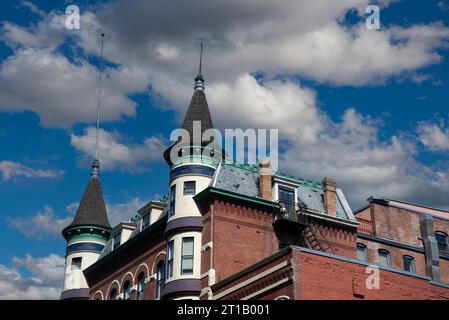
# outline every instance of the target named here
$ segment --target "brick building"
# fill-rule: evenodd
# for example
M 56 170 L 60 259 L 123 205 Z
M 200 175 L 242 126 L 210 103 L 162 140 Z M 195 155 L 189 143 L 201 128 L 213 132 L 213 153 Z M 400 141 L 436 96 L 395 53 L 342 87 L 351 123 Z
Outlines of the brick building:
M 353 212 L 342 191 L 330 177 L 318 182 L 271 171 L 269 162 L 252 165 L 228 163 L 220 147 L 204 143 L 196 144 L 191 141 L 177 142 L 164 153 L 170 173 L 169 196 L 157 201 L 152 201 L 139 210 L 137 218 L 123 222 L 113 228 L 109 226 L 98 173 L 99 163 L 95 159 L 92 176 L 74 220 L 62 233 L 67 240 L 66 277 L 61 299 L 96 299 L 105 300 L 128 299 L 395 299 L 449 299 L 449 253 L 448 248 L 449 212 L 388 199 L 369 199 L 367 206 Z M 201 134 L 214 127 L 205 96 L 203 76 L 199 74 L 195 81 L 195 89 L 182 126 L 188 133 L 194 133 L 194 121 L 199 121 Z M 369 279 L 374 279 L 374 287 L 367 285 Z M 173 161 L 173 152 L 179 156 Z

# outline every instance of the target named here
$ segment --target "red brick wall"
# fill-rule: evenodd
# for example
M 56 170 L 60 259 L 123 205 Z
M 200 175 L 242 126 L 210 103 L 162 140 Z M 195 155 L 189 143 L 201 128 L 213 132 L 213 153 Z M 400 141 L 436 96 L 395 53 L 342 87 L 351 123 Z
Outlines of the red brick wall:
M 389 251 L 391 255 L 392 267 L 398 269 L 403 270 L 403 256 L 406 255 L 412 256 L 415 260 L 416 273 L 421 275 L 425 275 L 425 254 L 409 250 L 403 249 L 380 243 L 371 241 L 364 239 L 358 239 L 357 242 L 365 244 L 367 246 L 368 256 L 368 263 L 378 264 L 378 249 L 385 249 Z
M 440 282 L 443 282 L 449 284 L 449 261 L 446 259 L 440 258 Z
M 214 296 L 216 296 L 231 288 L 236 288 L 220 299 L 226 300 L 238 300 L 265 289 L 268 286 L 279 283 L 279 285 L 268 291 L 264 292 L 262 296 L 257 299 L 266 300 L 270 300 L 275 299 L 281 296 L 287 296 L 291 299 L 293 296 L 293 287 L 291 283 L 293 272 L 290 262 L 290 252 L 284 250 L 281 255 L 270 261 L 266 260 L 257 267 L 251 270 L 245 270 L 241 276 L 225 284 L 219 286 L 219 288 L 214 288 Z M 239 288 L 235 287 L 240 285 L 247 280 L 251 280 L 244 286 Z M 285 278 L 289 281 L 282 283 L 279 282 Z M 262 277 L 256 278 L 265 272 L 266 274 Z M 271 268 L 271 272 L 267 271 Z
M 286 278 L 290 280 L 281 285 L 257 297 L 261 300 L 275 299 L 281 296 L 286 295 L 292 299 L 301 300 L 313 299 L 318 300 L 332 300 L 373 299 L 385 300 L 449 299 L 449 288 L 433 285 L 429 280 L 386 270 L 380 270 L 379 277 L 379 289 L 367 289 L 366 284 L 367 277 L 372 273 L 366 273 L 366 265 L 322 255 L 307 252 L 299 248 L 294 247 L 279 256 L 269 260 L 253 270 L 249 269 L 238 278 L 222 286 L 218 283 L 214 296 L 230 288 L 238 289 L 219 299 L 240 299 L 254 293 L 265 289 L 267 282 L 272 284 Z M 275 266 L 279 266 L 283 261 L 288 263 L 285 267 L 265 276 L 259 280 L 251 282 L 240 288 L 236 287 L 247 280 Z
M 399 242 L 415 246 L 422 247 L 422 241 L 418 239 L 421 237 L 420 222 L 420 218 L 418 213 L 414 213 L 406 210 L 392 207 L 389 207 L 373 203 L 375 231 L 376 236 L 392 239 Z
M 334 254 L 339 255 L 350 258 L 356 258 L 356 248 L 357 238 L 355 233 L 355 229 L 352 230 L 340 228 L 335 226 L 325 226 L 320 226 L 321 234 L 317 235 L 323 247 L 327 242 L 332 249 Z
M 380 290 L 370 290 L 366 289 L 365 282 L 368 275 L 365 272 L 366 266 L 350 262 L 304 252 L 293 250 L 292 255 L 292 261 L 299 261 L 299 267 L 295 268 L 296 272 L 294 281 L 299 288 L 295 293 L 295 299 L 381 299 L 385 300 L 392 299 L 449 299 L 449 289 L 433 285 L 427 280 L 401 274 L 389 271 L 380 270 Z
M 434 224 L 434 230 L 437 231 L 441 231 L 447 233 L 445 234 L 449 234 L 449 221 L 435 217 L 434 218 L 433 220 Z
M 370 207 L 368 207 L 358 213 L 357 214 L 356 216 L 357 218 L 361 218 L 366 220 L 371 221 L 371 212 Z
M 271 212 L 265 212 L 261 210 L 230 203 L 220 200 L 215 200 L 213 207 L 212 221 L 213 235 L 213 264 L 216 271 L 216 278 L 217 282 L 271 255 L 279 249 L 279 244 L 274 232 L 272 223 L 274 217 Z M 204 232 L 211 229 L 209 227 L 205 227 Z
M 203 221 L 204 226 L 203 233 L 203 245 L 212 240 L 213 244 L 212 258 L 206 250 L 202 257 L 202 273 L 208 272 L 211 258 L 216 272 L 216 278 L 217 282 L 271 255 L 279 250 L 279 240 L 273 229 L 273 213 L 239 205 L 221 200 L 215 200 L 208 213 L 204 214 Z M 329 226 L 320 226 L 322 233 L 336 254 L 352 258 L 356 258 L 356 239 L 355 230 Z M 300 234 L 297 230 L 294 236 L 299 239 Z M 323 239 L 319 239 L 324 247 Z

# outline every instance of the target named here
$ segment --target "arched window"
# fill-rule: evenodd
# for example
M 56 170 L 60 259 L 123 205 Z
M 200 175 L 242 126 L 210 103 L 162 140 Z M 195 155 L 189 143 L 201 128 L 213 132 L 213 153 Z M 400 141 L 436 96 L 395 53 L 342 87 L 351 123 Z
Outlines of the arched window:
M 115 288 L 113 289 L 112 289 L 110 293 L 109 300 L 116 300 L 117 298 L 117 292 Z
M 415 273 L 415 262 L 413 257 L 411 256 L 405 255 L 403 256 L 404 270 L 406 271 Z
M 357 243 L 357 259 L 367 262 L 368 260 L 367 248 L 366 245 L 365 245 L 361 243 Z
M 123 287 L 123 299 L 125 300 L 129 300 L 130 298 L 131 288 L 130 281 L 126 281 Z
M 439 252 L 443 254 L 449 254 L 448 247 L 448 235 L 445 233 L 440 231 L 436 231 L 435 234 L 436 239 L 438 246 Z
M 164 261 L 160 261 L 157 266 L 156 293 L 156 299 L 160 299 L 165 282 L 165 265 Z
M 141 272 L 138 277 L 138 281 L 137 296 L 137 300 L 144 300 L 144 294 L 145 278 L 145 274 L 142 272 Z
M 384 249 L 380 249 L 378 250 L 379 258 L 379 264 L 383 266 L 390 267 L 391 267 L 391 256 L 389 251 Z

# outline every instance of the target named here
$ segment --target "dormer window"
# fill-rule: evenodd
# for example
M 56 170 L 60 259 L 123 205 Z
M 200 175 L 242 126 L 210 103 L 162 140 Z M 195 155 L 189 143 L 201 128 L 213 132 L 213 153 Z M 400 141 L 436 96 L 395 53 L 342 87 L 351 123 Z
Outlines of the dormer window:
M 149 226 L 150 224 L 150 215 L 149 213 L 145 215 L 142 220 L 142 230 Z
M 279 186 L 278 191 L 278 199 L 279 203 L 281 203 L 287 212 L 288 213 L 294 213 L 295 209 L 295 190 L 292 188 L 281 186 Z
M 113 247 L 114 250 L 120 246 L 121 240 L 121 232 L 119 233 L 118 234 L 114 236 Z

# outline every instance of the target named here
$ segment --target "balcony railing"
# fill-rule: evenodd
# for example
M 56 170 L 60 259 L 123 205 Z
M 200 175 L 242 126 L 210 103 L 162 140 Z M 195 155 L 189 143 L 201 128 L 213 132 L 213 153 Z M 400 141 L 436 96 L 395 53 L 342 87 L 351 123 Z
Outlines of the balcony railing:
M 372 221 L 357 217 L 356 216 L 356 220 L 359 222 L 358 231 L 358 232 L 363 233 L 373 234 Z
M 298 199 L 296 203 L 281 201 L 277 201 L 276 220 L 289 220 L 303 225 L 302 234 L 304 241 L 304 245 L 308 246 L 311 249 L 336 254 L 318 225 L 315 225 L 312 220 L 314 212 L 308 209 L 307 206 Z
M 294 221 L 295 222 L 305 224 L 307 219 L 306 215 L 308 214 L 308 211 L 306 207 L 301 207 L 298 203 L 290 202 L 285 202 L 277 201 L 276 218 L 278 219 Z

